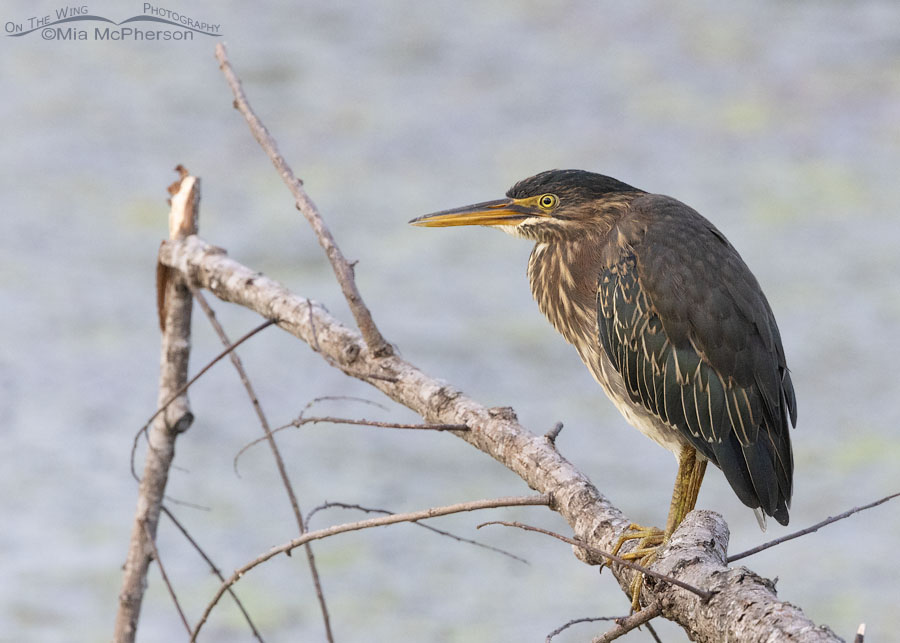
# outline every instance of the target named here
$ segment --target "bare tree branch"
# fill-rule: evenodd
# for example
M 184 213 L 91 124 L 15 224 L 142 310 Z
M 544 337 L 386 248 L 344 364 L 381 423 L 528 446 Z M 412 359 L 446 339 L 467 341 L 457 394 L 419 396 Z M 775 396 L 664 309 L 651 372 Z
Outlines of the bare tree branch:
M 394 381 L 383 379 L 365 379 L 389 397 L 421 415 L 427 423 L 467 424 L 471 431 L 451 433 L 497 459 L 539 492 L 552 494 L 556 511 L 569 523 L 577 539 L 607 552 L 613 548 L 618 537 L 631 522 L 543 437 L 535 435 L 519 425 L 511 409 L 487 409 L 448 384 L 432 378 L 398 356 L 376 358 L 359 335 L 339 323 L 319 304 L 295 295 L 276 282 L 228 258 L 223 251 L 194 237 L 165 243 L 160 251 L 160 261 L 188 276 L 193 286 L 206 288 L 220 298 L 252 309 L 267 318 L 279 319 L 278 326 L 306 342 L 315 345 L 341 370 L 353 376 L 361 370 L 392 377 Z M 694 511 L 682 524 L 652 567 L 656 571 L 695 585 L 704 585 L 717 592 L 707 604 L 683 589 L 647 579 L 642 594 L 644 605 L 659 599 L 663 607 L 663 616 L 682 625 L 697 641 L 746 640 L 761 632 L 779 633 L 796 641 L 840 641 L 827 627 L 814 625 L 798 607 L 777 600 L 772 583 L 743 568 L 728 568 L 724 563 L 729 531 L 720 516 L 708 511 Z M 614 564 L 612 572 L 626 593 L 634 571 Z M 578 547 L 575 554 L 592 565 L 602 561 Z M 749 606 L 740 614 L 731 607 L 737 603 Z
M 231 351 L 229 356 L 250 399 L 264 433 L 264 439 L 269 443 L 279 474 L 288 497 L 301 535 L 307 531 L 297 497 L 267 419 L 252 385 L 237 352 Z M 325 629 L 326 638 L 330 643 L 334 641 L 328 609 L 311 544 L 307 543 L 304 547 L 310 572 L 317 597 Z M 200 291 L 192 290 L 192 294 L 200 305 L 226 349 L 231 346 L 230 340 Z
M 767 542 L 763 544 L 745 551 L 728 557 L 726 562 L 730 563 L 750 556 L 785 542 L 814 532 L 823 527 L 844 519 L 859 512 L 875 507 L 899 496 L 900 492 L 896 492 L 880 499 L 862 506 L 855 507 L 833 517 L 829 517 L 811 526 L 792 533 Z
M 273 548 L 235 571 L 219 589 L 208 605 L 193 631 L 190 642 L 195 641 L 200 630 L 224 592 L 250 570 L 279 554 L 286 553 L 309 542 L 343 533 L 404 522 L 413 522 L 458 513 L 500 507 L 538 505 L 551 505 L 550 497 L 542 496 L 512 497 L 476 501 L 426 509 L 421 511 L 392 515 L 339 525 L 315 531 L 310 531 L 286 544 Z
M 234 105 L 245 118 L 254 137 L 266 152 L 295 198 L 297 209 L 305 216 L 312 227 L 333 268 L 337 279 L 367 346 L 372 354 L 379 357 L 393 355 L 393 349 L 380 333 L 356 286 L 353 269 L 345 258 L 324 222 L 317 208 L 306 192 L 300 179 L 295 176 L 291 168 L 278 150 L 277 143 L 251 108 L 239 80 L 232 67 L 223 44 L 216 44 L 216 57 L 235 98 Z
M 177 393 L 187 382 L 192 302 L 184 274 L 171 270 L 171 265 L 157 271 L 160 280 L 157 291 L 163 325 L 158 406 L 166 409 L 155 417 L 149 436 L 144 472 L 140 482 L 137 506 L 125 565 L 114 632 L 114 642 L 123 643 L 134 641 L 146 582 L 147 571 L 153 556 L 152 541 L 155 537 L 170 466 L 174 457 L 174 446 L 177 436 L 188 429 L 193 420 L 186 395 Z M 196 232 L 200 187 L 199 179 L 189 175 L 180 165 L 181 179 L 169 190 L 172 195 L 169 222 L 169 239 L 180 240 Z

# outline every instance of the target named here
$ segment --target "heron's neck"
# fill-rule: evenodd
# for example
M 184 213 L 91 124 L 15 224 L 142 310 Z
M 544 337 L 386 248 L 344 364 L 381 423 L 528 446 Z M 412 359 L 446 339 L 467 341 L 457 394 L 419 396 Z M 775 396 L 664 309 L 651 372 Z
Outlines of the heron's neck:
M 602 265 L 596 238 L 539 240 L 531 253 L 528 268 L 528 275 L 532 293 L 540 309 L 557 331 L 580 351 L 584 346 L 595 346 L 597 322 L 596 301 L 597 279 Z M 582 359 L 589 357 L 582 354 Z

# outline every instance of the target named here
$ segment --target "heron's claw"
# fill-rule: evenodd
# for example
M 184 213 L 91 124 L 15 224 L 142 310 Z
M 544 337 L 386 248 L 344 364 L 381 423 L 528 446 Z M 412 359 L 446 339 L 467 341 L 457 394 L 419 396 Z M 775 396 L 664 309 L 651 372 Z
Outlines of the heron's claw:
M 659 549 L 666 542 L 665 532 L 655 527 L 646 527 L 632 523 L 619 538 L 612 552 L 613 555 L 619 555 L 620 550 L 624 543 L 630 540 L 638 540 L 637 546 L 632 550 L 620 556 L 621 558 L 635 562 L 643 567 L 648 567 L 656 560 Z M 644 573 L 637 573 L 632 581 L 631 586 L 632 610 L 640 611 L 640 593 L 643 585 Z M 607 561 L 606 565 L 610 565 L 612 561 Z

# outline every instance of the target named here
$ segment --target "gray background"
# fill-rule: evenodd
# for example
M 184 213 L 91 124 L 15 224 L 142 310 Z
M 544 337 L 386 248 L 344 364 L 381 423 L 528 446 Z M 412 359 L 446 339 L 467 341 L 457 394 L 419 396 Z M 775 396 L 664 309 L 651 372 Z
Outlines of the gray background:
M 603 172 L 643 188 L 676 196 L 701 211 L 728 235 L 760 279 L 779 320 L 799 399 L 799 425 L 794 434 L 797 482 L 790 527 L 761 532 L 717 471 L 709 473 L 698 504 L 726 515 L 735 552 L 898 489 L 898 225 L 900 146 L 900 7 L 897 3 L 721 2 L 407 2 L 374 3 L 179 3 L 178 11 L 220 25 L 250 97 L 357 267 L 359 285 L 386 335 L 408 359 L 490 405 L 511 405 L 535 432 L 565 422 L 558 447 L 636 521 L 663 523 L 675 469 L 672 457 L 628 427 L 531 301 L 524 273 L 529 244 L 482 229 L 422 230 L 405 225 L 414 215 L 501 196 L 514 181 L 546 168 L 577 167 Z M 213 37 L 191 42 L 46 42 L 36 34 L 0 39 L 0 150 L 0 420 L 3 458 L 0 470 L 0 640 L 105 640 L 110 634 L 137 491 L 127 467 L 132 436 L 154 409 L 159 356 L 154 287 L 154 256 L 166 229 L 166 188 L 179 161 L 203 179 L 201 235 L 243 262 L 322 302 L 347 323 L 351 320 L 321 253 L 275 172 L 246 129 L 213 58 Z M 565 524 L 545 510 L 529 509 L 447 519 L 438 525 L 503 546 L 529 559 L 526 565 L 407 526 L 339 537 L 315 546 L 338 640 L 537 641 L 571 617 L 624 614 L 628 602 L 611 580 L 574 560 L 569 548 L 535 535 L 473 529 L 482 520 L 513 517 L 565 531 Z M 231 367 L 223 362 L 192 390 L 195 426 L 180 440 L 169 495 L 210 509 L 172 506 L 224 571 L 293 536 L 292 515 L 266 447 L 253 448 L 232 472 L 232 457 L 261 432 Z M 452 436 L 320 425 L 279 437 L 302 503 L 306 509 L 328 499 L 403 510 L 527 491 L 517 478 Z M 779 595 L 847 637 L 865 620 L 873 641 L 897 632 L 898 506 L 888 505 L 746 561 L 755 571 L 778 580 Z M 307 401 L 322 395 L 380 395 L 326 367 L 307 347 L 272 329 L 241 351 L 273 424 L 288 422 Z M 244 578 L 237 587 L 268 640 L 321 640 L 321 626 L 302 557 L 277 559 Z M 165 520 L 160 531 L 161 553 L 192 622 L 218 585 L 195 554 Z M 142 615 L 140 641 L 179 640 L 183 632 L 154 567 Z M 206 640 L 247 641 L 248 631 L 226 600 L 208 625 Z M 405 410 L 333 401 L 321 412 L 414 421 Z M 205 320 L 195 319 L 194 372 L 220 349 Z M 9 2 L 0 21 L 18 21 L 57 9 L 53 3 Z M 219 315 L 235 338 L 259 321 L 247 312 L 220 304 Z M 141 12 L 142 3 L 96 2 L 89 11 L 119 21 Z M 560 641 L 585 641 L 603 625 L 573 628 Z M 313 528 L 358 516 L 337 511 L 314 517 Z M 680 629 L 662 625 L 666 641 L 684 640 Z

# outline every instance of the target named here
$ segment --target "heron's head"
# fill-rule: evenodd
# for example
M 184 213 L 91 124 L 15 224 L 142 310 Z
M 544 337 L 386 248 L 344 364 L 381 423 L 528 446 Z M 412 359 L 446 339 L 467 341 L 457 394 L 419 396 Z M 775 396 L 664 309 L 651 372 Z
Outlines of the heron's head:
M 497 227 L 513 235 L 535 240 L 541 240 L 582 234 L 589 229 L 611 227 L 617 212 L 635 197 L 643 192 L 608 176 L 580 170 L 548 170 L 518 182 L 506 194 L 506 198 L 437 212 L 413 219 L 410 224 L 426 227 L 477 225 Z

